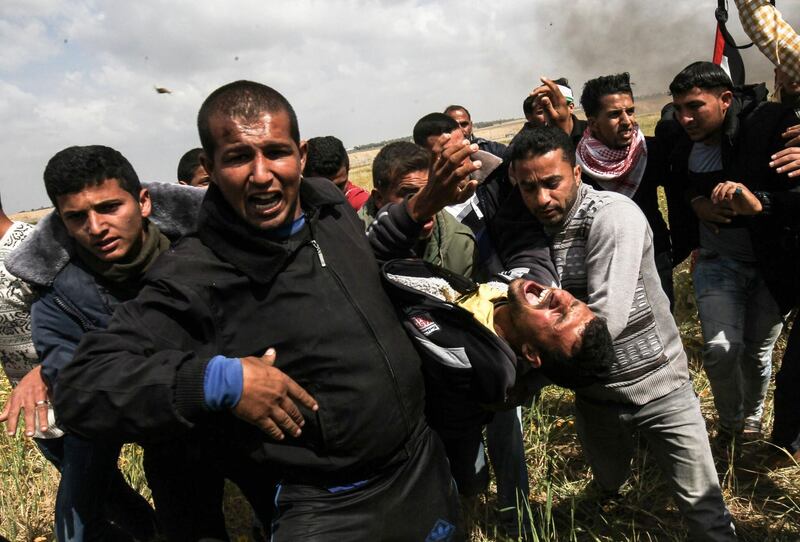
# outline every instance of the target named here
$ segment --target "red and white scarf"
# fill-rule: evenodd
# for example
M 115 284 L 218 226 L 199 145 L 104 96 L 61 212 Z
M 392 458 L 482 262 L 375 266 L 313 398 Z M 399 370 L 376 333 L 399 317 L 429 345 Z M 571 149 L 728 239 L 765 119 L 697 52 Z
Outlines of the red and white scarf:
M 643 177 L 647 161 L 647 149 L 644 135 L 637 125 L 631 145 L 621 149 L 611 149 L 591 135 L 588 127 L 584 133 L 576 149 L 576 158 L 583 172 L 596 180 L 603 189 L 620 193 L 632 198 L 636 192 Z

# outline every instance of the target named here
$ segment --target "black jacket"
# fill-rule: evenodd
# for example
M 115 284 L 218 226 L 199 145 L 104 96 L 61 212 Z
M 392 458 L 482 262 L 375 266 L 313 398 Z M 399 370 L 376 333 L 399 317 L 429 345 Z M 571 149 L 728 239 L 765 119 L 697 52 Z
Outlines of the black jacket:
M 213 184 L 202 205 L 197 236 L 186 237 L 158 260 L 147 274 L 140 296 L 118 308 L 106 332 L 88 333 L 71 364 L 62 371 L 55 399 L 65 426 L 87 436 L 109 434 L 125 439 L 162 438 L 197 424 L 209 424 L 230 442 L 243 443 L 252 455 L 278 466 L 288 479 L 366 476 L 390 462 L 404 458 L 413 434 L 423 428 L 423 389 L 420 360 L 381 285 L 379 271 L 358 217 L 334 185 L 323 179 L 303 179 L 299 193 L 308 224 L 304 230 L 283 243 L 272 241 L 240 221 Z M 306 422 L 301 438 L 276 443 L 256 428 L 227 414 L 209 414 L 204 403 L 203 380 L 208 359 L 219 354 L 231 357 L 261 355 L 269 346 L 277 349 L 277 365 L 315 397 L 320 407 L 318 413 L 303 412 Z
M 659 207 L 658 194 L 658 187 L 664 185 L 664 173 L 663 158 L 660 145 L 656 138 L 647 136 L 645 137 L 648 155 L 646 168 L 639 186 L 632 198 L 642 211 L 648 221 L 654 236 L 654 253 L 658 254 L 670 251 L 671 245 L 669 231 Z M 605 190 L 597 181 L 584 171 L 581 178 L 585 182 L 598 190 Z
M 785 142 L 781 135 L 787 128 L 798 123 L 793 110 L 778 103 L 760 101 L 760 96 L 751 88 L 744 95 L 737 92 L 725 118 L 722 136 L 722 164 L 725 178 L 746 185 L 750 190 L 780 193 L 795 189 L 795 181 L 769 167 L 772 155 L 783 148 Z M 797 231 L 784 223 L 777 214 L 772 214 L 743 219 L 751 233 L 755 254 L 767 286 L 784 313 L 800 300 L 800 284 L 797 280 L 798 260 Z M 675 264 L 679 263 L 699 244 L 699 223 L 689 203 L 695 196 L 709 196 L 713 186 L 694 186 L 689 183 L 688 163 L 693 143 L 683 131 L 670 144 L 672 148 L 666 159 L 668 181 L 675 196 L 670 198 L 668 192 L 669 217 Z

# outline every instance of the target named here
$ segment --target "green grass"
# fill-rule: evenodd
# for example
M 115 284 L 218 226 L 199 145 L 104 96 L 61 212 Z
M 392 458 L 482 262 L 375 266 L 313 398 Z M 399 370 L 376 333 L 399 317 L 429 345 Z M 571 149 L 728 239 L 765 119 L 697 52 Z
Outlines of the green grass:
M 547 389 L 535 407 L 524 411 L 524 428 L 527 464 L 531 483 L 529 505 L 536 541 L 681 541 L 686 539 L 686 530 L 665 483 L 650 459 L 646 446 L 642 446 L 633 464 L 632 476 L 623 489 L 624 499 L 600 509 L 595 508 L 583 492 L 592 478 L 575 436 L 572 392 L 552 387 Z M 800 540 L 800 467 L 769 471 L 759 466 L 760 458 L 772 449 L 767 442 L 758 441 L 741 445 L 741 454 L 731 461 L 717 463 L 726 502 L 733 515 L 741 540 L 751 542 L 795 542 Z M 52 514 L 58 475 L 27 439 L 9 437 L 0 431 L 0 533 L 14 541 L 43 541 L 52 539 Z M 688 266 L 684 264 L 675 271 L 676 299 L 675 314 L 689 358 L 695 388 L 701 400 L 703 414 L 712 433 L 715 421 L 713 401 L 707 381 L 698 361 L 702 344 Z M 471 510 L 472 542 L 500 541 L 494 517 L 494 493 L 492 488 Z M 251 519 L 247 504 L 233 488 L 227 488 L 226 511 L 233 540 L 247 540 Z M 141 452 L 137 446 L 126 446 L 120 460 L 121 468 L 134 486 L 148 496 L 141 465 Z M 356 184 L 369 183 L 370 166 L 354 169 Z M 639 119 L 646 133 L 651 133 L 657 116 L 653 115 Z M 771 390 L 764 418 L 766 435 L 772 423 Z M 0 382 L 0 404 L 4 404 L 9 392 L 6 381 Z M 776 349 L 775 359 L 777 363 L 785 346 L 785 332 Z

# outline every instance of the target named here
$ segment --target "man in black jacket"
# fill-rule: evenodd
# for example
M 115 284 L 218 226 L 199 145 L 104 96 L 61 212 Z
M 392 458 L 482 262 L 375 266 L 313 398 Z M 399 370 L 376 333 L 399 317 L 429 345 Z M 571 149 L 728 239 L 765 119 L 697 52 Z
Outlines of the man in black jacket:
M 424 397 L 419 359 L 382 288 L 376 263 L 360 222 L 340 191 L 326 179 L 300 179 L 306 151 L 291 104 L 271 87 L 240 80 L 217 89 L 204 101 L 198 116 L 198 127 L 212 181 L 201 209 L 197 235 L 186 237 L 154 264 L 138 297 L 118 309 L 106 332 L 89 333 L 56 385 L 55 399 L 65 425 L 79 434 L 134 439 L 164 439 L 195 426 L 210 437 L 200 445 L 212 451 L 220 447 L 273 468 L 280 480 L 271 540 L 306 540 L 457 539 L 458 502 L 442 446 L 423 420 Z M 452 146 L 442 152 L 440 175 L 460 181 L 478 167 L 466 159 L 472 148 Z
M 787 177 L 770 167 L 771 156 L 783 147 L 782 133 L 796 121 L 793 111 L 778 104 L 761 101 L 757 87 L 744 94 L 733 89 L 730 79 L 720 67 L 708 62 L 696 62 L 683 69 L 670 84 L 676 119 L 684 130 L 668 157 L 670 183 L 685 194 L 684 209 L 690 206 L 693 213 L 681 213 L 689 219 L 672 233 L 678 261 L 699 244 L 700 249 L 693 275 L 699 315 L 705 343 L 703 363 L 710 382 L 719 416 L 720 444 L 726 444 L 734 435 L 759 436 L 764 402 L 770 377 L 772 349 L 782 327 L 782 317 L 795 305 L 798 298 L 798 285 L 795 273 L 787 270 L 786 259 L 796 253 L 794 235 L 772 219 L 755 219 L 739 216 L 728 200 L 714 200 L 711 193 L 719 183 L 731 181 L 743 184 L 752 191 L 785 191 L 792 186 Z

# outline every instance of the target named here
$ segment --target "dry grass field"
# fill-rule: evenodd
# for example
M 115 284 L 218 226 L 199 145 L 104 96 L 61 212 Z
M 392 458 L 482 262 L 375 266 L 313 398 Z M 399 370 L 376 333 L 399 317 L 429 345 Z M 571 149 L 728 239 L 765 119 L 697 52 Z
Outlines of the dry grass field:
M 599 508 L 583 492 L 592 478 L 575 436 L 572 393 L 551 386 L 534 407 L 523 411 L 527 461 L 531 484 L 529 505 L 533 522 L 534 539 L 538 541 L 680 541 L 686 539 L 686 530 L 644 443 L 640 446 L 629 483 L 623 489 L 623 498 Z M 761 465 L 761 458 L 772 449 L 766 441 L 744 443 L 730 461 L 720 460 L 717 466 L 726 501 L 733 515 L 741 540 L 749 542 L 794 542 L 800 540 L 800 466 L 769 471 Z M 52 512 L 58 475 L 27 440 L 9 437 L 3 431 L 0 435 L 0 533 L 14 541 L 44 541 L 52 539 Z M 676 317 L 690 361 L 694 385 L 699 396 L 710 433 L 714 432 L 715 417 L 711 392 L 699 362 L 701 341 L 688 266 L 676 268 Z M 472 512 L 472 542 L 506 540 L 497 533 L 493 509 L 494 496 L 491 490 Z M 248 540 L 250 514 L 232 490 L 227 501 L 233 540 Z M 124 471 L 134 486 L 147 494 L 141 467 L 141 458 L 137 446 L 127 446 L 120 461 Z M 363 186 L 369 185 L 369 165 L 364 163 L 353 170 L 354 180 Z M 517 131 L 519 124 L 498 127 L 497 140 L 507 139 Z M 646 133 L 651 133 L 657 117 L 653 115 L 640 118 Z M 765 435 L 772 424 L 771 394 L 765 416 Z M 4 379 L 0 384 L 0 404 L 4 404 L 9 390 Z M 774 358 L 777 366 L 784 346 L 785 336 L 781 338 Z

